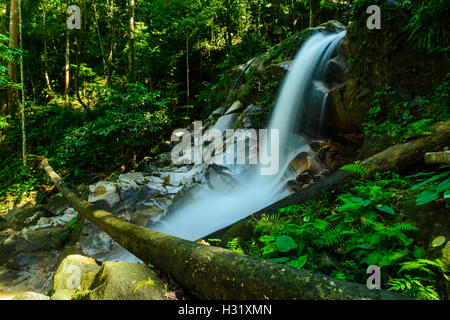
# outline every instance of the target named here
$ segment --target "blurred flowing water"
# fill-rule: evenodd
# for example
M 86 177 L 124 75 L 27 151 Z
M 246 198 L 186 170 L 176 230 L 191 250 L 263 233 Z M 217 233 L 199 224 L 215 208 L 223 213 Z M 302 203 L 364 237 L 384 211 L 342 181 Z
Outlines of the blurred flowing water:
M 300 152 L 309 151 L 309 142 L 313 139 L 317 140 L 321 137 L 312 137 L 308 138 L 299 134 L 299 130 L 306 122 L 304 116 L 314 117 L 312 122 L 318 132 L 322 131 L 326 106 L 326 100 L 329 92 L 325 84 L 324 79 L 328 64 L 337 47 L 345 35 L 345 30 L 338 33 L 317 33 L 308 38 L 296 56 L 294 64 L 288 72 L 283 82 L 269 125 L 269 142 L 271 130 L 276 129 L 279 133 L 279 171 L 273 175 L 260 175 L 261 165 L 248 166 L 230 165 L 228 167 L 240 181 L 239 185 L 226 189 L 212 190 L 206 187 L 196 188 L 195 197 L 190 198 L 156 224 L 149 226 L 153 230 L 185 239 L 195 241 L 224 228 L 254 213 L 287 196 L 291 192 L 286 189 L 286 182 L 295 178 L 295 172 L 289 168 L 289 164 Z M 107 258 L 111 260 L 134 261 L 133 257 L 122 247 L 122 251 L 112 252 Z M 270 154 L 271 150 L 259 150 Z M 318 111 L 311 113 L 310 109 Z

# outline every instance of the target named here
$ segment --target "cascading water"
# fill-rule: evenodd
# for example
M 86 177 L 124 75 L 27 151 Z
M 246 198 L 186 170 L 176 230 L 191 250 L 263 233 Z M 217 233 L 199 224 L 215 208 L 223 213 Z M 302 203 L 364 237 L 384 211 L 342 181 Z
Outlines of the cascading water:
M 241 180 L 241 184 L 231 189 L 225 190 L 211 190 L 211 188 L 197 188 L 195 197 L 184 202 L 159 222 L 149 227 L 153 230 L 194 241 L 226 227 L 250 215 L 287 196 L 290 192 L 285 188 L 286 182 L 295 178 L 295 174 L 289 167 L 290 162 L 301 152 L 309 150 L 308 139 L 299 133 L 309 110 L 313 107 L 317 112 L 313 124 L 318 131 L 323 125 L 326 101 L 328 94 L 324 79 L 329 60 L 341 40 L 345 35 L 345 31 L 338 33 L 316 33 L 306 41 L 297 55 L 293 66 L 289 71 L 283 83 L 268 129 L 279 129 L 279 169 L 277 174 L 265 176 L 258 174 L 260 170 L 248 169 L 237 171 L 237 167 L 229 167 Z M 117 251 L 115 257 L 110 255 L 108 259 L 133 260 L 123 256 L 123 251 L 119 259 Z
M 323 76 L 329 57 L 345 34 L 345 31 L 337 34 L 330 34 L 318 33 L 309 38 L 305 43 L 295 59 L 294 67 L 289 71 L 284 82 L 268 129 L 279 129 L 280 164 L 278 174 L 272 176 L 255 174 L 243 184 L 226 193 L 207 190 L 201 191 L 198 199 L 187 203 L 168 216 L 153 229 L 162 232 L 190 240 L 197 240 L 240 220 L 282 198 L 287 195 L 284 189 L 287 178 L 283 178 L 291 160 L 300 152 L 308 148 L 303 138 L 295 133 L 294 129 L 298 123 L 302 123 L 301 114 L 299 109 L 304 107 L 303 101 L 307 90 L 311 84 L 315 71 L 319 70 L 319 76 Z M 320 103 L 318 108 L 322 108 L 325 103 Z M 325 92 L 321 100 L 326 98 Z M 318 126 L 322 120 L 318 119 Z

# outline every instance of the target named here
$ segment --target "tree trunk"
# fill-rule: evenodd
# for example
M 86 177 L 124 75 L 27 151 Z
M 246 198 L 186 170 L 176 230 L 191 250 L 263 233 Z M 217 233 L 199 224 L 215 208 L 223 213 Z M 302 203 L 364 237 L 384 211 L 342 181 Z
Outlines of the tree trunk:
M 14 49 L 18 49 L 19 47 L 18 43 L 19 25 L 19 0 L 11 0 L 10 11 L 10 15 L 9 36 L 10 40 L 9 44 L 9 48 Z M 19 97 L 17 88 L 11 86 L 8 91 L 8 103 L 9 113 L 12 114 L 14 113 L 14 107 L 19 104 Z M 17 64 L 14 60 L 8 63 L 9 72 L 8 72 L 10 79 L 13 84 L 17 83 Z
M 186 30 L 186 72 L 187 76 L 186 80 L 187 94 L 187 113 L 189 117 L 189 113 L 190 107 L 189 109 L 190 101 L 190 77 L 189 58 L 189 32 L 190 31 Z
M 96 7 L 95 3 L 93 6 L 94 12 L 94 19 L 97 32 L 98 39 L 101 52 L 103 67 L 104 76 L 106 73 L 106 66 L 105 55 L 103 46 L 103 42 L 101 38 L 100 30 L 98 21 L 98 17 Z M 85 2 L 84 5 L 85 7 Z
M 109 6 L 110 4 L 109 13 L 109 27 L 108 25 L 109 31 L 110 40 L 109 47 L 109 52 L 107 62 L 107 86 L 111 88 L 112 86 L 112 65 L 113 61 L 114 39 L 113 40 L 114 33 L 114 0 L 109 0 Z
M 8 27 L 7 26 L 7 0 L 3 0 L 1 10 L 1 20 L 0 33 L 5 34 Z M 7 112 L 8 106 L 7 90 L 2 88 L 0 91 L 0 113 L 4 114 Z M 1 58 L 3 67 L 6 64 L 5 59 Z
M 86 4 L 84 1 L 81 9 L 82 17 L 82 29 L 78 33 L 76 44 L 77 52 L 76 56 L 77 62 L 77 66 L 76 73 L 74 79 L 74 87 L 76 95 L 77 100 L 88 114 L 90 111 L 89 107 L 84 103 L 80 95 L 79 84 L 79 76 L 84 46 L 88 29 L 86 21 Z M 95 11 L 95 5 L 94 8 Z
M 135 71 L 135 0 L 129 0 L 129 10 L 130 14 L 129 25 L 129 81 L 130 83 L 134 83 L 136 82 Z
M 70 31 L 67 27 L 66 34 L 66 41 L 65 62 L 65 103 L 67 107 L 69 104 L 69 96 L 70 76 Z
M 21 106 L 21 123 L 22 129 L 21 127 L 22 133 L 22 155 L 23 165 L 25 168 L 27 164 L 26 147 L 26 139 L 25 116 L 25 101 L 24 78 L 24 74 L 23 70 L 24 66 L 24 61 L 23 54 L 21 54 L 20 59 L 20 63 L 21 85 L 21 93 L 22 97 Z M 21 0 L 19 0 L 19 8 L 18 6 L 19 14 L 19 29 L 20 49 L 23 53 L 23 44 L 22 23 Z
M 360 165 L 365 168 L 366 173 L 365 177 L 372 177 L 376 172 L 395 171 L 401 171 L 405 168 L 409 169 L 415 165 L 424 163 L 425 155 L 428 152 L 440 151 L 449 144 L 450 138 L 450 120 L 435 125 L 431 135 L 422 137 L 415 140 L 393 146 L 361 162 Z M 303 190 L 297 192 L 251 215 L 257 219 L 263 214 L 267 215 L 276 213 L 281 209 L 291 205 L 304 203 L 311 200 L 318 199 L 324 191 L 332 192 L 336 191 L 356 177 L 355 174 L 345 171 L 339 170 L 328 177 L 315 183 Z M 231 227 L 227 227 L 208 236 L 208 238 L 212 238 L 217 237 L 225 233 Z
M 310 0 L 310 27 L 315 27 L 317 22 L 317 15 L 320 8 L 320 0 Z
M 348 282 L 319 274 L 314 274 L 308 271 L 270 262 L 259 258 L 251 257 L 220 248 L 199 244 L 150 230 L 124 221 L 107 212 L 96 208 L 88 202 L 81 199 L 67 187 L 61 179 L 49 165 L 47 160 L 43 158 L 41 165 L 58 189 L 73 208 L 89 221 L 107 233 L 115 240 L 141 260 L 154 265 L 161 270 L 170 275 L 186 289 L 196 294 L 203 299 L 233 299 L 237 300 L 250 299 L 256 300 L 275 299 L 330 299 L 334 300 L 345 299 L 384 299 L 388 300 L 413 299 L 407 296 L 382 290 L 369 290 L 366 286 Z
M 53 93 L 49 76 L 48 69 L 48 55 L 47 40 L 48 34 L 47 36 L 46 21 L 46 6 L 45 1 L 42 2 L 43 18 L 43 22 L 44 42 L 44 75 L 47 88 L 49 92 L 49 93 Z

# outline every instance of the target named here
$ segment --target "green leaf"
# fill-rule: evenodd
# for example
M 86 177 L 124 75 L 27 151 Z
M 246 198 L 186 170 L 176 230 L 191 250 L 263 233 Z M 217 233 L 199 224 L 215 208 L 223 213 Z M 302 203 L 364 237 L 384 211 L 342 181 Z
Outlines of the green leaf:
M 303 268 L 306 263 L 308 259 L 306 255 L 302 256 L 296 260 L 295 261 L 291 261 L 285 264 L 287 265 L 295 267 L 300 269 Z
M 279 258 L 274 258 L 268 259 L 266 260 L 276 263 L 282 263 L 286 262 L 290 260 L 288 257 L 277 257 Z
M 441 183 L 437 186 L 436 191 L 439 193 L 445 191 L 449 191 L 450 189 L 450 178 L 446 180 Z
M 389 213 L 390 214 L 395 215 L 395 211 L 390 207 L 386 205 L 376 205 L 377 209 L 383 212 Z
M 264 235 L 260 237 L 259 236 L 259 241 L 266 243 L 269 243 L 275 240 L 275 238 L 271 235 Z
M 446 239 L 444 236 L 438 236 L 440 237 L 436 237 L 432 242 L 432 246 L 434 247 L 438 247 L 444 244 L 444 243 Z
M 297 245 L 293 239 L 289 236 L 284 235 L 282 236 L 277 237 L 275 244 L 278 251 L 284 253 L 296 248 L 297 248 Z
M 439 199 L 439 194 L 434 191 L 427 190 L 421 193 L 416 201 L 416 204 L 419 205 L 423 205 L 434 201 L 438 199 Z

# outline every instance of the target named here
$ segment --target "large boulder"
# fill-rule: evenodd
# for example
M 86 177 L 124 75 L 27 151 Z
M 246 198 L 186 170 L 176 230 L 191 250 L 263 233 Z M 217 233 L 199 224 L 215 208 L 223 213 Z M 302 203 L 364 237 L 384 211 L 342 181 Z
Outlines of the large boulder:
M 156 276 L 154 272 L 143 264 L 120 262 L 109 262 L 104 262 L 100 270 L 96 273 L 88 273 L 83 276 L 80 288 L 72 298 L 74 300 L 165 300 L 166 289 L 164 285 Z
M 9 252 L 23 253 L 24 252 L 32 252 L 56 249 L 60 249 L 71 232 L 69 224 L 77 215 L 77 213 L 74 209 L 70 208 L 66 210 L 65 215 L 50 218 L 42 217 L 38 220 L 36 224 L 32 226 L 24 228 L 20 231 L 12 234 L 4 241 L 2 251 Z
M 79 255 L 70 255 L 63 260 L 58 268 L 57 272 L 54 278 L 54 291 L 63 290 L 75 290 L 79 288 L 81 284 L 82 276 L 87 273 L 92 272 L 97 272 L 100 270 L 100 266 L 99 266 L 94 259 Z

